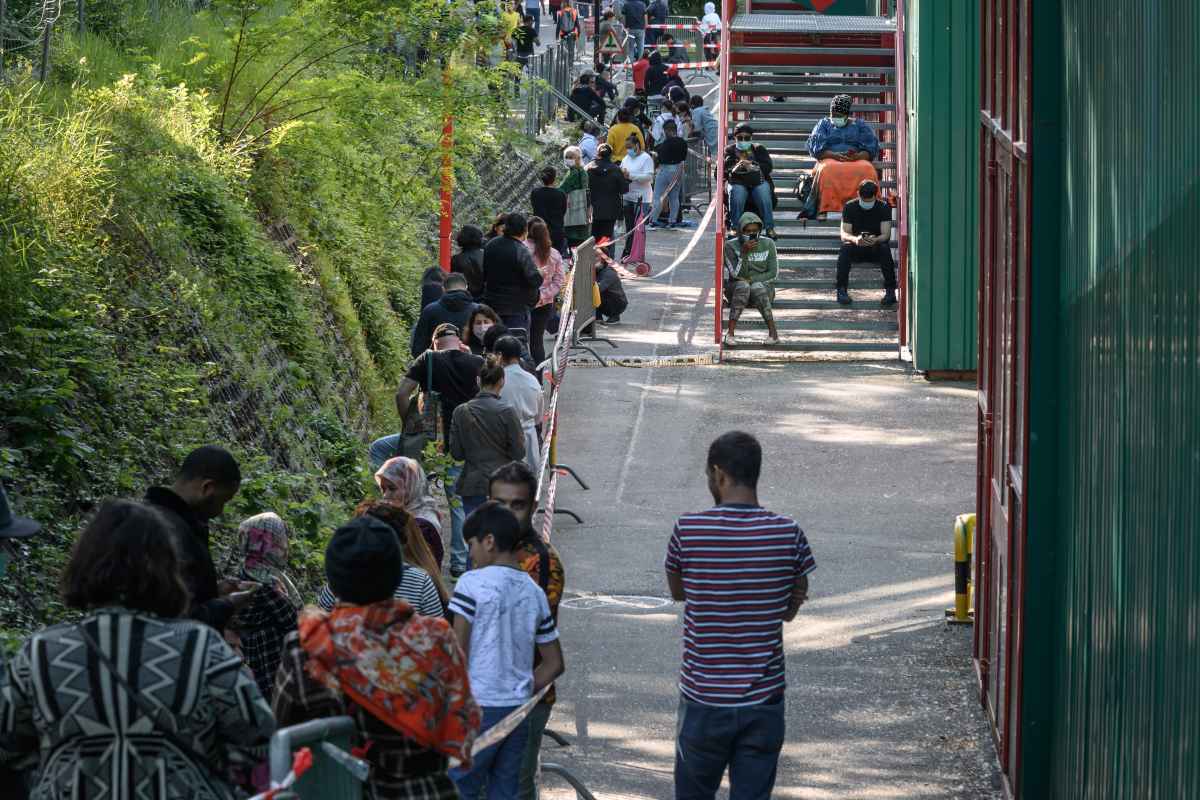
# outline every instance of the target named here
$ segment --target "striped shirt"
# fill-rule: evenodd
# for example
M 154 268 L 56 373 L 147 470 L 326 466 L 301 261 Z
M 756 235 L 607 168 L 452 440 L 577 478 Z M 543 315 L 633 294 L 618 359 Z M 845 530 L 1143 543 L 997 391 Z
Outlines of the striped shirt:
M 432 578 L 423 568 L 407 563 L 403 569 L 401 582 L 394 592 L 394 598 L 407 601 L 419 615 L 437 617 L 446 617 L 446 612 Z M 327 583 L 317 593 L 317 605 L 327 611 L 332 610 L 337 600 Z
M 781 625 L 797 578 L 816 568 L 807 539 L 794 520 L 756 506 L 729 504 L 679 518 L 670 540 L 665 565 L 666 571 L 681 576 L 686 596 L 680 686 L 681 693 L 689 700 L 707 705 L 738 706 L 759 704 L 783 692 L 786 685 Z

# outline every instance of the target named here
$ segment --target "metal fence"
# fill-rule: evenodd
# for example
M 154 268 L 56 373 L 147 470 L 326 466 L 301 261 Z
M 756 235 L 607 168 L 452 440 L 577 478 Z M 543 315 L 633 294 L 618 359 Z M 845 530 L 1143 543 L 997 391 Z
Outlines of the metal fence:
M 553 120 L 557 118 L 558 111 L 566 105 L 563 101 L 570 94 L 574 78 L 575 62 L 585 49 L 580 45 L 570 48 L 556 42 L 529 59 L 522 82 L 524 125 L 526 135 L 531 138 L 535 137 Z

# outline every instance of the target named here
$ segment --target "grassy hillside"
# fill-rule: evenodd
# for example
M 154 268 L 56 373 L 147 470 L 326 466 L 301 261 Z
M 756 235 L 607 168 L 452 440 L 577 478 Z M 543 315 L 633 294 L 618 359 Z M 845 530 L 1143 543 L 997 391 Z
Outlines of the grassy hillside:
M 281 3 L 253 13 L 235 3 L 219 3 L 197 14 L 165 2 L 153 8 L 89 2 L 90 33 L 81 38 L 59 25 L 50 80 L 36 83 L 29 63 L 12 65 L 0 94 L 0 472 L 21 512 L 41 519 L 47 529 L 10 568 L 8 585 L 0 589 L 0 624 L 10 635 L 62 615 L 53 590 L 79 521 L 105 495 L 138 496 L 148 483 L 165 481 L 183 453 L 202 442 L 224 443 L 242 460 L 246 480 L 220 531 L 217 547 L 227 547 L 236 519 L 265 509 L 282 513 L 298 531 L 297 559 L 313 578 L 325 536 L 367 489 L 363 443 L 395 426 L 391 393 L 406 364 L 408 329 L 416 312 L 417 275 L 435 259 L 428 246 L 436 199 L 442 114 L 451 108 L 457 120 L 456 158 L 460 168 L 510 145 L 499 138 L 500 74 L 473 66 L 474 20 L 442 19 L 439 3 L 386 9 L 367 3 Z M 452 80 L 444 82 L 436 58 L 452 53 Z M 425 60 L 398 58 L 387 43 L 411 55 L 418 46 Z

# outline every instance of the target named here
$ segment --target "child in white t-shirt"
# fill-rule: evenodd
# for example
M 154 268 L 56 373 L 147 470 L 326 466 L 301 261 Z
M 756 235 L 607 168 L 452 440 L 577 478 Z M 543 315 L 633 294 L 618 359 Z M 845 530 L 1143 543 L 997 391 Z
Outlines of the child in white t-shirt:
M 455 632 L 468 660 L 471 689 L 484 714 L 481 733 L 491 728 L 557 678 L 565 670 L 557 630 L 545 594 L 521 567 L 521 555 L 516 549 L 522 535 L 519 521 L 508 509 L 492 500 L 481 505 L 464 523 L 463 534 L 468 544 L 473 569 L 460 578 L 450 602 Z M 517 798 L 519 773 L 528 735 L 528 720 L 523 720 L 507 737 L 477 754 L 471 768 L 450 770 L 463 800 L 477 800 L 486 783 L 489 800 L 505 800 Z M 533 666 L 535 649 L 542 657 L 536 670 Z

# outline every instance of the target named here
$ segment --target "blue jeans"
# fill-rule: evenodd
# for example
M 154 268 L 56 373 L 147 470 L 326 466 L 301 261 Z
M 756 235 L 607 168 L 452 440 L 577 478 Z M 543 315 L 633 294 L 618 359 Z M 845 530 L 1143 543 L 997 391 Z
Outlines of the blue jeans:
M 500 320 L 505 327 L 510 330 L 520 329 L 528 333 L 530 326 L 530 312 L 527 308 L 525 311 L 515 314 L 499 314 Z
M 679 215 L 683 184 L 683 164 L 660 165 L 654 181 L 653 219 L 657 220 L 661 215 L 663 197 L 669 197 L 669 210 L 668 223 L 674 223 Z
M 518 796 L 519 775 L 529 733 L 529 721 L 528 717 L 501 742 L 485 749 L 476 755 L 472 768 L 468 771 L 458 767 L 449 771 L 450 778 L 454 781 L 463 800 L 478 800 L 486 784 L 488 800 L 515 800 Z M 482 707 L 482 720 L 481 733 L 494 726 L 518 707 Z
M 523 12 L 525 16 L 532 16 L 534 19 L 534 31 L 538 33 L 540 39 L 540 24 L 541 8 L 540 4 L 532 7 L 528 6 L 525 7 Z
M 489 498 L 481 495 L 476 496 L 461 496 L 462 506 L 464 517 L 468 517 L 485 502 Z
M 752 194 L 758 207 L 758 211 L 766 231 L 774 228 L 772 201 L 770 185 L 764 181 L 753 189 L 749 189 L 739 184 L 734 184 L 730 186 L 729 202 L 731 227 L 738 229 L 741 215 L 745 211 L 748 197 Z
M 453 487 L 462 471 L 461 465 L 455 465 L 448 469 L 446 477 L 446 496 L 450 508 L 451 526 L 451 540 L 450 544 L 451 558 L 450 565 L 452 570 L 461 571 L 467 569 L 468 549 L 462 532 L 465 514 L 461 505 L 453 502 L 455 496 Z M 402 434 L 393 434 L 376 439 L 370 444 L 368 454 L 372 471 L 378 470 L 384 462 L 401 454 Z
M 639 59 L 645 47 L 645 39 L 646 33 L 645 29 L 627 29 L 629 37 L 627 41 L 627 49 L 629 62 L 631 63 Z
M 776 778 L 777 765 L 785 734 L 785 705 L 782 699 L 775 703 L 741 707 L 712 706 L 696 703 L 681 697 L 678 710 L 675 770 L 675 800 L 712 800 L 716 797 L 725 769 L 729 767 L 730 781 L 729 800 L 769 800 Z

